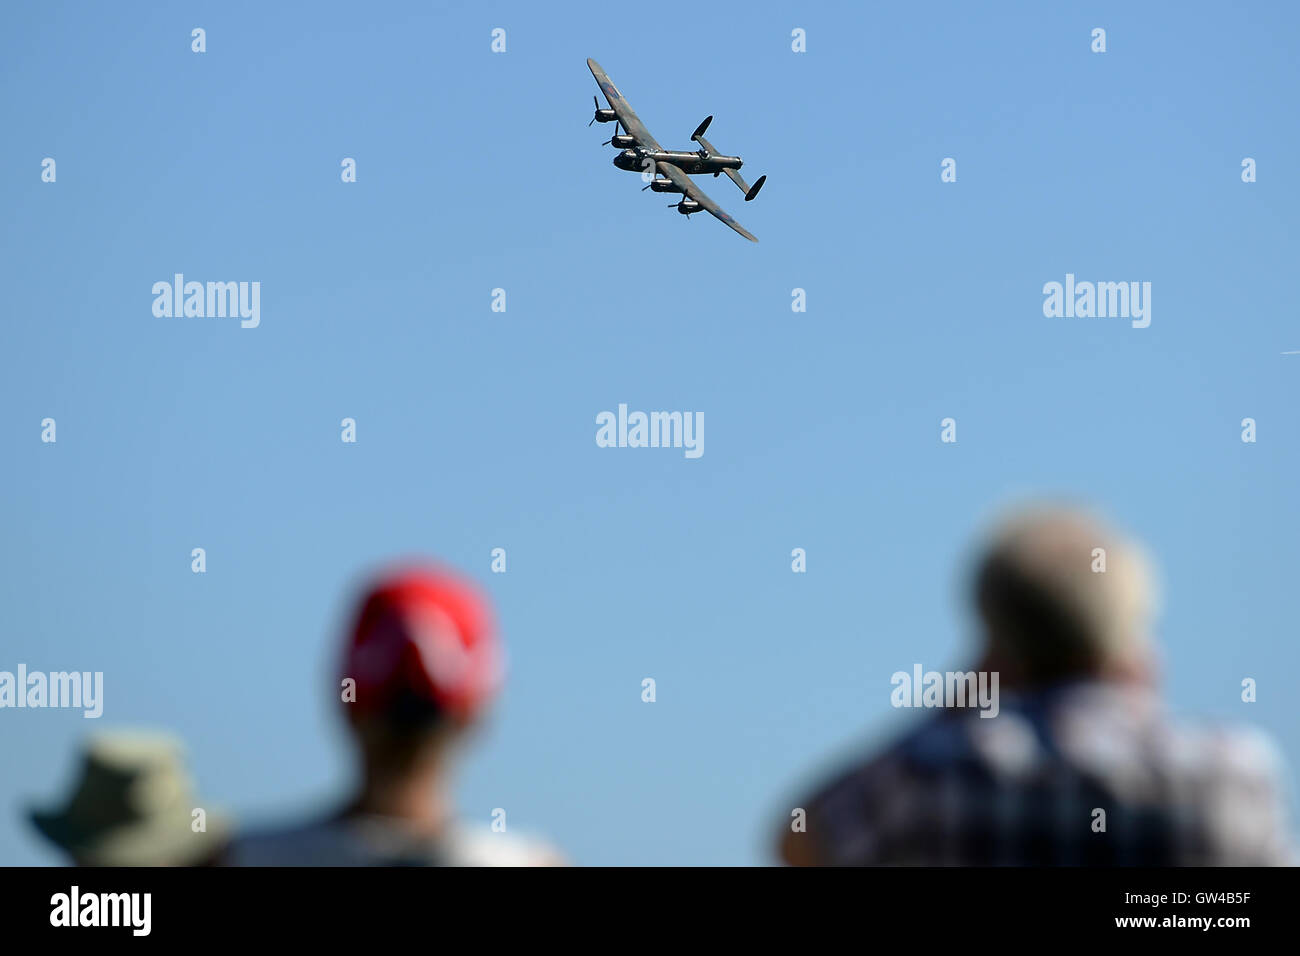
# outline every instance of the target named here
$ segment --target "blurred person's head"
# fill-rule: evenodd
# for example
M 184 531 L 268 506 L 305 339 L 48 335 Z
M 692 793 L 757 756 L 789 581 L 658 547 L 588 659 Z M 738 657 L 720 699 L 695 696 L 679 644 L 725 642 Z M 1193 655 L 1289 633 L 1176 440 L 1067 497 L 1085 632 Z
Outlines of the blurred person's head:
M 485 866 L 554 865 L 561 858 L 543 842 L 464 825 L 455 815 L 449 762 L 456 744 L 478 723 L 497 692 L 501 671 L 501 653 L 487 601 L 467 582 L 448 571 L 422 566 L 403 566 L 381 576 L 365 590 L 349 622 L 338 663 L 342 707 L 359 762 L 357 784 L 346 802 L 324 818 L 297 825 L 247 834 L 235 841 L 226 859 L 233 866 Z
M 982 625 L 988 667 L 1001 671 L 1004 682 L 1031 686 L 1076 678 L 1135 681 L 1150 681 L 1153 668 L 1153 648 L 1150 628 L 1154 602 L 1153 586 L 1147 561 L 1137 546 L 1088 513 L 1061 506 L 1042 506 L 1017 512 L 998 526 L 978 565 L 974 581 L 974 600 Z
M 496 693 L 501 674 L 501 653 L 487 601 L 466 582 L 443 570 L 415 566 L 390 572 L 375 583 L 362 597 L 344 648 L 340 677 L 354 682 L 354 699 L 343 693 L 345 713 L 359 751 L 363 775 L 361 801 L 368 809 L 399 816 L 421 816 L 426 785 L 438 782 L 453 744 L 479 719 Z
M 199 802 L 184 764 L 183 748 L 179 740 L 169 734 L 149 731 L 117 731 L 95 734 L 84 744 L 79 778 L 66 801 L 58 807 L 30 810 L 29 818 L 37 830 L 79 866 L 190 866 L 211 864 L 218 858 L 229 835 L 229 824 L 223 813 Z

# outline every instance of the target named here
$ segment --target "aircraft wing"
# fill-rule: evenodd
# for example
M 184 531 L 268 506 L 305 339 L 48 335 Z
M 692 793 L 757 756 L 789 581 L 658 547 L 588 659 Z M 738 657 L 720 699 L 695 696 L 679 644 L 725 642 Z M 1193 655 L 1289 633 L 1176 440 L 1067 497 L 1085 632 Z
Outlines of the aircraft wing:
M 594 59 L 588 58 L 587 63 L 593 75 L 619 121 L 628 134 L 634 137 L 638 144 L 656 150 L 662 150 L 660 144 L 654 139 L 628 103 L 611 81 L 606 73 Z
M 699 203 L 702 208 L 743 236 L 751 241 L 758 242 L 757 238 L 738 223 L 712 200 L 678 167 L 671 163 L 661 161 L 657 163 L 658 170 L 681 189 L 687 197 Z

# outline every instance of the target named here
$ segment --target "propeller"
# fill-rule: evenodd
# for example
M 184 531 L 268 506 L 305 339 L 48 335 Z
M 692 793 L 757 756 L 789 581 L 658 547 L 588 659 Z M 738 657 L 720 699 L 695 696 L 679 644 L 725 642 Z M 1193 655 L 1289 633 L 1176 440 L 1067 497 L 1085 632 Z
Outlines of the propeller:
M 596 122 L 600 117 L 602 110 L 597 97 L 593 95 L 594 111 L 592 120 L 588 124 L 588 128 Z M 615 118 L 614 135 L 618 135 L 620 130 L 620 122 Z M 609 145 L 612 143 L 612 139 L 601 145 Z

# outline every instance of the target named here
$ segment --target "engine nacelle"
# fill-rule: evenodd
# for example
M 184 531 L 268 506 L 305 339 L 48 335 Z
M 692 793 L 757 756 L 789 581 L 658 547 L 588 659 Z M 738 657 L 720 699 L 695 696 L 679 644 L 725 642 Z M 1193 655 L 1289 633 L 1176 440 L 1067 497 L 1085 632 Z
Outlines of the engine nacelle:
M 612 137 L 610 145 L 619 149 L 629 149 L 635 146 L 636 142 L 633 136 L 625 134 L 620 134 Z
M 653 192 L 660 193 L 681 193 L 682 189 L 670 180 L 666 179 L 655 179 L 651 181 L 650 187 Z
M 676 207 L 679 213 L 685 215 L 689 215 L 700 211 L 703 207 L 699 202 L 689 199 L 684 199 Z
M 616 121 L 617 116 L 613 109 L 605 109 L 597 108 L 595 111 L 595 121 L 603 123 Z

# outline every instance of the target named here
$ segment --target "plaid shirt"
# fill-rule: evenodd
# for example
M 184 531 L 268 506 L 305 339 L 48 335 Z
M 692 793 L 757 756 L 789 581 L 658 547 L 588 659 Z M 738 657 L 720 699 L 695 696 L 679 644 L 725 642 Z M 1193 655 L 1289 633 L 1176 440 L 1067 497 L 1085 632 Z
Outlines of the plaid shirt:
M 838 777 L 807 803 L 807 833 L 795 836 L 812 841 L 816 859 L 831 865 L 1273 865 L 1294 863 L 1280 789 L 1280 762 L 1269 741 L 1251 732 L 1179 728 L 1164 717 L 1153 694 L 1112 685 L 1074 684 L 1015 699 L 1004 694 L 998 716 L 984 719 L 971 709 L 939 712 L 880 756 Z

